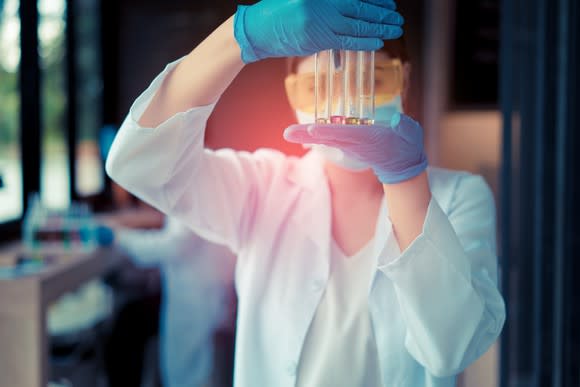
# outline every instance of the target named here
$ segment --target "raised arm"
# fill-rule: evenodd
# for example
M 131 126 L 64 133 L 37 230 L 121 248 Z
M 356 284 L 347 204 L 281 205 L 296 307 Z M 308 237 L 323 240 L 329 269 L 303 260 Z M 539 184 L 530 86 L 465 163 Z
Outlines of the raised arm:
M 307 55 L 328 48 L 375 50 L 382 46 L 382 40 L 401 36 L 402 17 L 394 10 L 394 3 L 390 0 L 373 0 L 374 3 L 348 0 L 307 1 L 263 0 L 249 7 L 240 6 L 236 14 L 217 29 L 189 54 L 178 62 L 170 64 L 134 103 L 111 148 L 106 165 L 108 174 L 123 187 L 150 204 L 185 223 L 197 234 L 211 241 L 226 245 L 235 252 L 252 226 L 253 210 L 263 201 L 261 195 L 268 191 L 265 185 L 278 166 L 283 163 L 283 156 L 270 154 L 251 154 L 226 150 L 214 152 L 204 149 L 203 142 L 205 125 L 216 101 L 246 63 L 277 56 Z
M 481 177 L 466 174 L 458 179 L 447 212 L 443 211 L 436 199 L 431 199 L 422 232 L 402 254 L 390 256 L 385 255 L 385 264 L 378 268 L 389 277 L 393 282 L 407 328 L 405 345 L 410 354 L 428 369 L 433 376 L 444 377 L 458 374 L 483 354 L 499 336 L 505 320 L 505 306 L 497 285 L 498 275 L 495 234 L 495 208 L 491 191 Z
M 382 44 L 381 39 L 391 39 L 401 35 L 402 17 L 394 11 L 395 5 L 393 0 L 375 0 L 376 5 L 357 1 L 335 0 L 314 2 L 310 1 L 264 0 L 253 6 L 240 6 L 237 13 L 226 21 L 188 55 L 184 59 L 162 85 L 139 121 L 142 126 L 154 127 L 175 114 L 195 106 L 203 106 L 216 101 L 240 71 L 246 63 L 269 57 L 300 55 L 307 55 L 327 48 L 339 48 L 377 50 Z

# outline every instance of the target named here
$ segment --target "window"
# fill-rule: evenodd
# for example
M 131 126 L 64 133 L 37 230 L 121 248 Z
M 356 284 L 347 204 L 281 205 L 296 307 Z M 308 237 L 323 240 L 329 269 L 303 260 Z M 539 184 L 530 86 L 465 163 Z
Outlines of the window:
M 38 29 L 41 79 L 42 158 L 41 163 L 41 199 L 47 207 L 62 208 L 68 206 L 70 199 L 70 184 L 66 130 L 67 126 L 66 115 L 67 102 L 66 89 L 66 62 L 65 17 L 66 7 L 65 0 L 39 0 L 37 4 L 39 15 Z
M 0 60 L 0 175 L 2 179 L 2 186 L 0 186 L 0 224 L 20 218 L 23 210 L 22 195 L 22 167 L 19 142 L 20 134 L 20 97 L 18 75 L 20 64 L 20 19 L 18 14 L 19 0 L 0 0 Z
M 76 21 L 74 26 L 75 40 L 74 55 L 76 86 L 76 138 L 76 169 L 75 190 L 78 196 L 83 197 L 100 193 L 104 186 L 104 180 L 103 163 L 100 156 L 98 142 L 98 136 L 102 123 L 102 88 L 100 46 L 100 33 L 99 18 L 94 16 L 100 13 L 99 0 L 74 1 L 73 17 Z
M 0 239 L 18 238 L 19 223 L 26 208 L 26 198 L 29 194 L 39 192 L 44 205 L 54 208 L 64 208 L 72 201 L 84 197 L 97 201 L 104 185 L 104 171 L 97 140 L 103 116 L 100 27 L 101 2 L 97 0 L 38 0 L 27 2 L 16 0 L 0 0 Z

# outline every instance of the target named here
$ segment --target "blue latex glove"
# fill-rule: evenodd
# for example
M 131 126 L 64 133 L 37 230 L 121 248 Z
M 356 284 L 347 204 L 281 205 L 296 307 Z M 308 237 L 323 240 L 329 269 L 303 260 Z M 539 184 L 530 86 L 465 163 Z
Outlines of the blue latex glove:
M 401 27 L 404 21 L 401 15 L 395 11 L 396 7 L 393 0 L 369 0 L 365 2 L 358 0 L 263 0 L 251 6 L 239 6 L 234 18 L 234 34 L 242 52 L 242 60 L 247 63 L 270 57 L 304 56 L 328 49 L 377 50 L 383 46 L 382 40 L 399 38 L 403 33 Z
M 317 124 L 293 125 L 287 128 L 284 133 L 284 138 L 291 142 L 305 144 L 321 144 L 341 149 L 344 153 L 369 165 L 382 183 L 389 184 L 398 183 L 413 178 L 425 170 L 428 164 L 423 145 L 423 129 L 418 123 L 407 116 L 396 113 L 389 123 L 383 123 L 372 125 L 323 125 Z

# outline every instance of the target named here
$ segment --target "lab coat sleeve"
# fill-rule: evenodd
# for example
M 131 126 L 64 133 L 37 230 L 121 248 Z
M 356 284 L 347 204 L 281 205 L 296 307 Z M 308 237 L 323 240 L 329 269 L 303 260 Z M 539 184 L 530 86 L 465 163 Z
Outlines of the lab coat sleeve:
M 410 354 L 432 374 L 438 378 L 457 374 L 481 356 L 499 336 L 505 320 L 505 306 L 497 285 L 497 262 L 495 236 L 495 207 L 491 191 L 481 177 L 473 175 L 464 175 L 459 180 L 447 215 L 433 197 L 430 202 L 422 234 L 398 257 L 381 256 L 383 264 L 379 269 L 392 280 L 407 328 L 405 345 Z M 392 254 L 393 249 L 387 246 L 384 254 Z
M 110 177 L 127 190 L 169 215 L 178 219 L 188 226 L 198 235 L 213 242 L 226 246 L 236 252 L 251 226 L 256 204 L 259 203 L 260 184 L 266 184 L 268 179 L 266 169 L 270 168 L 274 161 L 261 162 L 272 155 L 259 151 L 252 154 L 230 150 L 211 151 L 204 148 L 204 132 L 207 120 L 215 104 L 195 108 L 176 114 L 155 128 L 141 127 L 138 121 L 165 78 L 178 62 L 168 65 L 143 94 L 137 98 L 114 140 L 106 162 L 106 170 Z

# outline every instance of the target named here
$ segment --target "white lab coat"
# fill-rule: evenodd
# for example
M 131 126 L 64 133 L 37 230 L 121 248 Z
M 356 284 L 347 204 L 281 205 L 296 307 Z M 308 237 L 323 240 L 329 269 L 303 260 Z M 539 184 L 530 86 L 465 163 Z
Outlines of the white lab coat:
M 206 383 L 213 369 L 213 334 L 228 314 L 227 288 L 233 284 L 233 276 L 235 259 L 229 248 L 211 243 L 195 235 L 191 230 L 175 219 L 168 218 L 163 228 L 159 230 L 118 230 L 116 234 L 116 245 L 123 250 L 140 266 L 159 266 L 162 276 L 162 298 L 160 324 L 161 373 L 163 385 L 169 387 L 191 387 L 200 386 Z
M 199 235 L 230 247 L 237 254 L 236 287 L 239 296 L 234 384 L 238 387 L 274 386 L 286 387 L 295 386 L 297 367 L 306 334 L 328 279 L 331 236 L 331 199 L 321 161 L 312 152 L 302 158 L 289 157 L 272 150 L 259 150 L 254 153 L 225 150 L 211 151 L 203 148 L 204 127 L 214 105 L 199 107 L 177 114 L 155 128 L 141 128 L 137 122 L 165 77 L 175 67 L 173 62 L 134 103 L 114 142 L 106 165 L 108 174 L 120 184 L 144 200 L 188 224 Z M 431 168 L 428 172 L 432 196 L 422 234 L 401 254 L 392 230 L 384 201 L 377 224 L 373 250 L 376 270 L 369 292 L 369 304 L 384 384 L 389 387 L 454 387 L 456 375 L 485 352 L 498 336 L 505 320 L 505 307 L 497 286 L 497 267 L 495 235 L 495 211 L 491 192 L 480 176 Z

